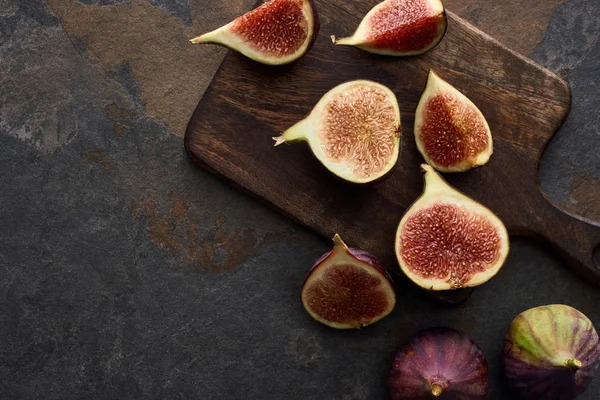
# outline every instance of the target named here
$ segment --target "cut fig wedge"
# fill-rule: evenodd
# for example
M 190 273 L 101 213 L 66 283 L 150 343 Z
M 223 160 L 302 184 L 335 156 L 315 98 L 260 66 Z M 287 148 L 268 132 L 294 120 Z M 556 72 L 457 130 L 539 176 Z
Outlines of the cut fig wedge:
M 322 97 L 307 117 L 284 132 L 282 136 L 274 137 L 275 146 L 285 143 L 306 141 L 316 157 L 327 169 L 340 178 L 355 183 L 368 183 L 381 178 L 391 170 L 398 158 L 400 143 L 400 112 L 396 97 L 387 87 L 375 82 L 364 80 L 357 80 L 344 83 L 335 87 Z
M 339 39 L 332 35 L 332 39 L 335 44 L 354 46 L 371 53 L 394 56 L 407 56 L 423 54 L 436 46 L 442 40 L 447 28 L 447 21 L 443 5 L 440 0 L 387 0 L 378 4 L 367 13 L 352 36 Z
M 416 110 L 414 131 L 417 147 L 426 162 L 439 171 L 444 172 L 462 172 L 487 163 L 493 152 L 493 146 L 491 133 L 488 123 L 479 109 L 463 94 L 432 71 L 430 71 L 426 87 L 422 95 Z
M 312 0 L 268 0 L 257 8 L 241 16 L 228 24 L 190 40 L 193 43 L 209 43 L 221 45 L 241 53 L 253 60 L 267 65 L 281 65 L 290 63 L 300 58 L 310 49 L 317 35 L 319 28 L 318 14 Z
M 392 278 L 378 260 L 368 252 L 347 247 L 338 234 L 333 237 L 334 245 L 333 249 L 319 258 L 310 271 L 303 285 L 301 296 L 304 307 L 310 316 L 319 322 L 336 329 L 355 329 L 368 326 L 384 318 L 393 310 L 396 301 Z
M 396 255 L 402 271 L 416 284 L 428 290 L 438 291 L 478 286 L 486 282 L 496 275 L 503 265 L 509 250 L 509 240 L 506 228 L 500 219 L 487 208 L 447 184 L 431 166 L 423 163 L 422 168 L 425 172 L 425 188 L 423 193 L 407 211 L 400 222 L 396 237 Z

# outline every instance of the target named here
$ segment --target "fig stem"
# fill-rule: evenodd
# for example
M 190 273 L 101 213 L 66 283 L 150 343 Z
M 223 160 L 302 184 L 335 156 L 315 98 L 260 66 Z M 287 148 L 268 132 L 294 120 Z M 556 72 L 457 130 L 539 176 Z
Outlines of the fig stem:
M 309 118 L 305 118 L 292 126 L 285 131 L 281 136 L 272 138 L 275 140 L 275 147 L 285 142 L 289 142 L 307 140 L 305 131 L 309 130 L 310 124 Z
M 567 359 L 566 362 L 567 367 L 573 369 L 578 370 L 582 368 L 583 364 L 579 360 L 575 359 Z
M 355 40 L 354 36 L 347 37 L 341 38 L 337 38 L 333 35 L 332 34 L 331 38 L 334 44 L 339 45 L 349 45 L 351 46 L 356 44 L 356 40 Z
M 443 392 L 443 386 L 437 383 L 433 383 L 430 387 L 431 393 L 434 395 L 432 396 L 439 397 Z
M 347 246 L 343 240 L 341 239 L 340 235 L 336 233 L 332 239 L 335 245 L 337 246 L 341 246 L 345 248 L 347 248 Z
M 281 144 L 286 142 L 286 140 L 283 135 L 282 136 L 274 137 L 271 138 L 275 141 L 274 147 L 275 146 L 281 145 Z
M 215 30 L 208 32 L 196 37 L 189 40 L 192 44 L 210 43 L 226 45 L 228 42 L 226 25 Z
M 216 32 L 217 31 L 212 31 L 199 36 L 198 36 L 190 40 L 191 43 L 194 44 L 208 43 L 215 42 L 215 38 L 217 37 Z
M 437 191 L 441 189 L 449 188 L 449 186 L 440 175 L 436 172 L 434 168 L 428 164 L 424 163 L 425 164 L 421 164 L 421 168 L 425 173 L 425 190 L 430 192 Z

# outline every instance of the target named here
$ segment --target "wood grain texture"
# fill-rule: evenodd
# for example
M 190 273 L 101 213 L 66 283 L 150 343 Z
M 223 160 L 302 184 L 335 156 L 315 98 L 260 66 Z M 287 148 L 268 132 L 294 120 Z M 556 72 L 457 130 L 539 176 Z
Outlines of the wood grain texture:
M 600 285 L 600 270 L 592 258 L 593 249 L 600 241 L 600 227 L 561 212 L 548 202 L 538 188 L 537 169 L 542 151 L 569 111 L 570 93 L 566 83 L 557 76 L 515 53 L 450 12 L 447 35 L 434 50 L 422 56 L 402 59 L 376 56 L 351 48 L 331 45 L 329 35 L 348 35 L 376 1 L 345 3 L 335 2 L 318 3 L 322 29 L 314 48 L 300 62 L 284 67 L 265 67 L 232 52 L 228 54 L 193 115 L 186 132 L 185 145 L 190 156 L 198 164 L 220 175 L 306 226 L 329 238 L 338 231 L 349 244 L 369 250 L 387 260 L 393 260 L 395 230 L 404 212 L 422 191 L 421 157 L 416 148 L 412 130 L 415 109 L 431 68 L 473 100 L 487 118 L 494 136 L 494 154 L 486 166 L 462 174 L 446 175 L 448 182 L 494 211 L 503 220 L 511 234 L 536 238 L 561 257 L 568 267 Z M 307 115 L 322 95 L 337 84 L 358 78 L 375 80 L 388 86 L 397 95 L 401 110 L 403 134 L 400 160 L 386 180 L 371 186 L 354 186 L 333 178 L 313 156 L 306 144 L 274 147 L 271 138 Z

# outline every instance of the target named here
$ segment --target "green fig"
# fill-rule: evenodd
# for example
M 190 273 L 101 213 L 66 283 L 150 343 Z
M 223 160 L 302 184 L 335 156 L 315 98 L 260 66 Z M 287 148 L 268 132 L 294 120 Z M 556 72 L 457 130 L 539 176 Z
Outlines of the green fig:
M 531 400 L 572 400 L 584 391 L 590 383 L 600 363 L 600 352 L 599 337 L 591 322 L 584 314 L 569 306 L 555 304 L 530 309 L 517 316 L 510 326 L 505 342 L 504 351 L 504 367 L 511 387 L 521 398 Z

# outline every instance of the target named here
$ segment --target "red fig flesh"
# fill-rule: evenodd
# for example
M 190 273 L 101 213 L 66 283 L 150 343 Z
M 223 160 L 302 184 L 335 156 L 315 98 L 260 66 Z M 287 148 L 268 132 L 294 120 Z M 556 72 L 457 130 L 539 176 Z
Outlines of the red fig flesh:
M 389 314 L 395 306 L 395 294 L 392 280 L 386 270 L 374 256 L 367 252 L 347 247 L 337 233 L 334 238 L 334 248 L 319 259 L 311 269 L 303 285 L 301 295 L 304 308 L 315 320 L 333 328 L 342 329 L 351 329 L 364 327 L 380 320 Z
M 436 398 L 450 400 L 485 400 L 488 392 L 488 367 L 484 355 L 475 342 L 470 339 L 467 335 L 449 328 L 431 328 L 420 332 L 416 335 L 396 354 L 388 380 L 390 400 L 411 400 L 432 399 Z
M 379 179 L 389 172 L 395 164 L 398 158 L 400 143 L 400 112 L 396 97 L 389 88 L 375 82 L 364 80 L 355 80 L 338 85 L 325 94 L 314 107 L 308 116 L 285 131 L 282 136 L 274 137 L 275 146 L 285 143 L 307 141 L 315 157 L 331 172 L 340 178 L 353 183 L 368 183 Z
M 508 253 L 509 243 L 507 231 L 501 220 L 488 209 L 450 186 L 427 163 L 421 166 L 425 172 L 425 188 L 423 193 L 407 211 L 399 224 L 396 239 L 396 253 L 401 269 L 414 283 L 428 290 L 444 290 L 478 286 L 495 276 L 502 266 Z
M 446 32 L 447 22 L 443 6 L 440 0 L 386 0 L 377 5 L 365 16 L 354 34 L 350 37 L 338 39 L 332 36 L 333 43 L 341 45 L 351 45 L 372 53 L 385 55 L 400 56 L 417 55 L 427 52 L 438 44 Z
M 487 122 L 480 110 L 465 96 L 448 83 L 443 80 L 432 71 L 430 71 L 426 87 L 422 95 L 416 110 L 414 131 L 417 147 L 427 163 L 442 172 L 461 172 L 487 163 L 493 151 L 492 136 Z
M 257 8 L 243 15 L 226 25 L 216 30 L 202 35 L 191 40 L 192 43 L 210 43 L 222 45 L 239 52 L 254 60 L 265 64 L 280 65 L 292 62 L 303 56 L 309 49 L 313 43 L 319 29 L 318 16 L 312 0 L 268 0 Z
M 600 365 L 600 350 L 599 337 L 590 320 L 582 313 L 570 306 L 555 304 L 530 309 L 518 315 L 511 324 L 507 334 L 504 349 L 504 367 L 511 387 L 522 398 L 528 400 L 573 400 L 586 389 Z

